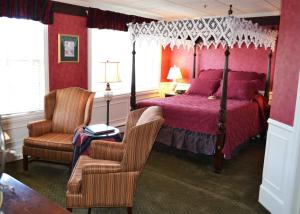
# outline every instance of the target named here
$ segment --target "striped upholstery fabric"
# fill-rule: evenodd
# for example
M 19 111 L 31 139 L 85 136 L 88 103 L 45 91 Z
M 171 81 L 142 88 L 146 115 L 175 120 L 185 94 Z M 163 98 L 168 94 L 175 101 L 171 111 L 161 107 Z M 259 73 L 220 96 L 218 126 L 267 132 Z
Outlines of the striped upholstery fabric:
M 29 137 L 23 140 L 25 145 L 39 148 L 50 149 L 64 151 L 72 151 L 73 149 L 73 145 L 69 143 L 72 142 L 73 136 L 72 134 L 56 133 L 54 133 L 50 132 L 52 133 L 47 133 L 43 135 L 35 137 Z
M 36 121 L 32 123 L 29 123 L 27 126 L 29 132 L 29 136 L 34 137 L 40 136 L 46 133 L 48 133 L 52 131 L 52 122 L 49 120 L 39 120 L 41 121 Z
M 28 124 L 29 137 L 24 139 L 23 153 L 24 159 L 24 165 L 28 156 L 35 157 L 47 160 L 57 161 L 71 163 L 72 159 L 73 147 L 72 142 L 75 129 L 83 125 L 88 125 L 90 121 L 94 97 L 94 93 L 88 91 L 77 87 L 72 87 L 70 88 L 56 90 L 51 92 L 45 96 L 45 119 Z
M 71 165 L 71 164 L 73 153 L 69 151 L 63 151 L 48 149 L 35 147 L 29 146 L 23 146 L 23 155 L 26 154 L 27 156 L 36 157 L 46 160 L 49 160 L 57 162 L 61 162 L 66 163 Z
M 117 161 L 121 161 L 123 157 L 124 151 L 124 143 L 113 142 L 111 141 L 98 140 L 94 140 L 91 145 L 91 157 L 95 159 L 101 159 Z
M 160 107 L 148 107 L 150 108 L 137 110 L 130 113 L 127 119 L 126 131 L 125 132 L 126 136 L 121 143 L 102 141 L 96 140 L 92 142 L 92 157 L 81 156 L 76 165 L 69 180 L 67 187 L 66 200 L 66 208 L 109 207 L 132 207 L 135 189 L 137 180 L 147 160 L 159 130 L 164 121 Z M 145 112 L 152 114 L 139 125 L 136 125 L 142 114 Z
M 69 88 L 57 90 L 56 95 L 56 103 L 53 115 L 52 122 L 52 132 L 66 133 L 73 134 L 75 129 L 80 125 L 84 123 L 84 119 L 86 107 L 87 102 L 89 98 L 90 92 L 79 88 Z

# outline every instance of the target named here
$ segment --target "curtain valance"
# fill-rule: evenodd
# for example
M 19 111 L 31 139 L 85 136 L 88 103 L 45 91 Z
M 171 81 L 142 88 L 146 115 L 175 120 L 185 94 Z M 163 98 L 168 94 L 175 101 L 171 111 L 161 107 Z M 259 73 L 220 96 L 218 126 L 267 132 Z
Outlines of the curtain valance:
M 148 22 L 153 20 L 141 17 L 114 12 L 110 11 L 106 11 L 99 9 L 93 8 L 89 8 L 88 10 L 87 23 L 87 27 L 90 28 L 109 29 L 123 31 L 127 31 L 127 23 L 132 22 Z
M 237 44 L 240 48 L 244 43 L 248 48 L 251 43 L 257 48 L 258 47 L 270 48 L 274 51 L 277 35 L 277 31 L 266 29 L 264 29 L 256 24 L 254 24 L 250 21 L 240 18 L 230 16 L 222 17 L 202 18 L 194 20 L 160 21 L 140 24 L 136 23 L 128 23 L 128 30 L 130 33 L 132 42 L 139 40 L 144 40 L 153 41 L 159 43 L 165 47 L 170 44 L 171 48 L 181 46 L 189 48 L 193 47 L 196 43 L 200 45 L 200 47 L 206 46 L 208 48 L 213 45 L 217 48 L 219 45 L 232 47 Z
M 21 18 L 39 21 L 45 24 L 52 24 L 53 22 L 52 5 L 53 5 L 52 1 L 48 0 L 0 0 L 0 16 L 3 16 L 11 18 Z

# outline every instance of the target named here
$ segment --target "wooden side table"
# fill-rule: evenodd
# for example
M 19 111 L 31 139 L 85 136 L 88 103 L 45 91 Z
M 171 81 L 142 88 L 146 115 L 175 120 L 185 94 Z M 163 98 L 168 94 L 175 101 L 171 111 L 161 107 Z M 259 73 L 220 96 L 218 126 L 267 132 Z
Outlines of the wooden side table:
M 175 93 L 165 93 L 165 97 L 170 97 L 178 95 Z
M 73 148 L 72 168 L 74 167 L 80 155 L 85 153 L 90 146 L 91 142 L 94 140 L 106 139 L 110 139 L 112 138 L 116 141 L 122 141 L 122 136 L 121 138 L 119 129 L 111 126 L 107 126 L 106 124 L 95 124 L 94 126 L 100 125 L 103 128 L 100 128 L 99 133 L 100 134 L 95 134 L 95 132 L 91 132 L 88 128 L 85 128 L 81 130 L 77 130 L 74 137 L 73 142 L 74 150 Z M 113 130 L 113 131 L 105 133 L 106 129 L 107 130 Z M 103 134 L 101 134 L 101 130 L 105 131 L 104 132 Z
M 54 214 L 52 213 L 61 214 L 69 214 L 70 212 L 51 201 L 14 178 L 7 174 L 3 172 L 1 179 L 1 183 L 8 184 L 14 188 L 14 192 L 12 192 L 7 189 L 5 189 L 3 196 L 3 202 L 1 207 L 1 211 L 2 211 L 6 214 L 23 213 L 30 214 L 41 214 L 39 213 L 48 214 Z

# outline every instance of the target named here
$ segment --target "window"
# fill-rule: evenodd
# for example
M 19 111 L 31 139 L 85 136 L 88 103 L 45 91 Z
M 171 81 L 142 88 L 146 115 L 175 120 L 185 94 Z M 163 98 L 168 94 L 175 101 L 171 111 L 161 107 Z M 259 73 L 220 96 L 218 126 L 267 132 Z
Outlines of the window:
M 90 39 L 90 56 L 91 70 L 90 75 L 91 91 L 101 92 L 96 96 L 102 96 L 105 89 L 105 83 L 101 83 L 99 74 L 101 66 L 101 62 L 109 61 L 114 62 L 119 62 L 119 70 L 121 78 L 121 82 L 117 83 L 110 83 L 114 94 L 120 94 L 129 93 L 131 88 L 132 57 L 132 44 L 130 40 L 130 36 L 128 32 L 117 31 L 109 30 L 89 29 Z M 161 68 L 161 46 L 156 44 L 150 44 L 146 42 L 136 43 L 136 91 L 144 91 L 158 89 L 159 87 Z
M 41 110 L 43 109 L 43 98 L 45 94 L 45 43 L 45 25 L 35 21 L 8 18 L 2 17 L 0 20 L 0 95 L 1 102 L 0 107 L 0 114 L 10 114 Z

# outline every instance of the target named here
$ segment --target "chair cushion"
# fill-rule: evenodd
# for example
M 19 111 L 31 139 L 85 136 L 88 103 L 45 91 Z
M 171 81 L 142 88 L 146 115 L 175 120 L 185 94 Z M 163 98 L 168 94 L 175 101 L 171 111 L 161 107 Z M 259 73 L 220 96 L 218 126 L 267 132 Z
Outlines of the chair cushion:
M 154 120 L 162 118 L 162 111 L 161 107 L 157 106 L 150 106 L 152 107 L 148 107 L 142 114 L 136 124 L 136 126 L 141 125 Z
M 52 133 L 51 133 L 48 133 L 41 136 L 35 137 L 29 137 L 24 139 L 24 145 L 27 146 L 41 148 L 43 148 L 51 150 L 70 151 L 72 152 L 73 150 L 72 139 L 73 141 L 73 134 Z
M 119 166 L 120 164 L 120 162 L 113 161 L 107 160 L 94 159 L 89 157 L 90 156 L 82 155 L 78 160 L 73 170 L 70 178 L 67 185 L 67 191 L 69 191 L 69 193 L 78 193 L 82 190 L 80 190 L 82 178 L 82 171 L 83 167 L 87 164 L 100 164 L 114 165 Z
M 52 128 L 53 132 L 69 133 L 73 133 L 76 128 L 84 122 L 84 117 L 86 106 L 87 101 L 91 93 L 91 92 L 84 90 L 80 88 L 72 87 L 74 88 L 69 88 L 57 90 L 56 97 L 56 103 L 54 112 L 52 120 Z

